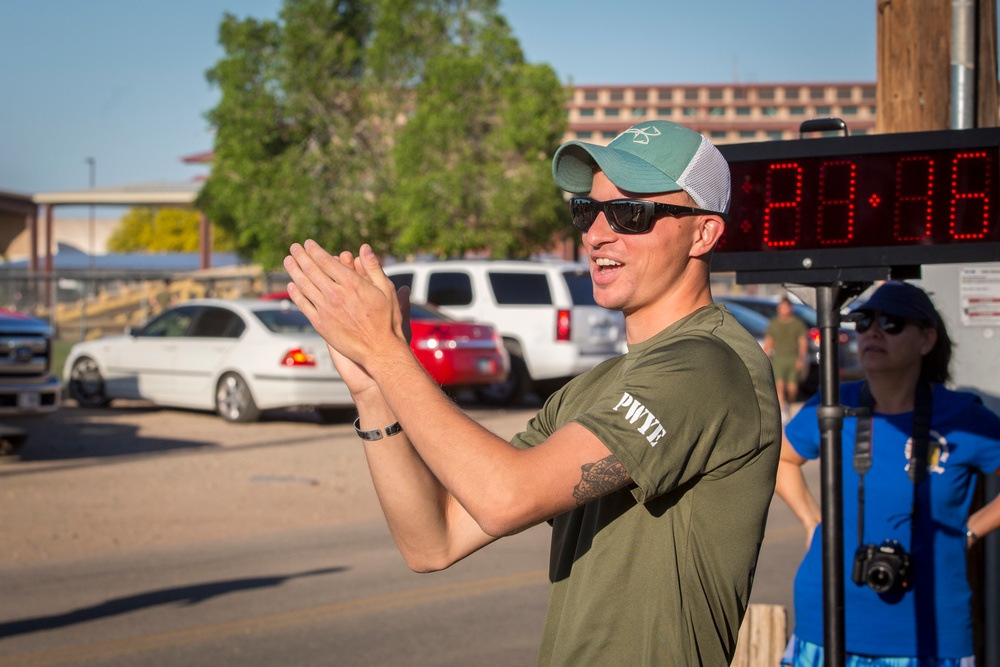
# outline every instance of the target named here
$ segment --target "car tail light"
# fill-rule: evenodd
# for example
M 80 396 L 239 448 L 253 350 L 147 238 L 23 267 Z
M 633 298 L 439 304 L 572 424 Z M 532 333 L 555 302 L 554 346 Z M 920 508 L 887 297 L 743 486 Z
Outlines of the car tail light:
M 556 341 L 569 341 L 571 338 L 571 325 L 570 310 L 560 310 L 557 312 L 556 331 Z
M 814 327 L 809 329 L 809 336 L 813 345 L 819 347 L 821 338 L 820 328 Z M 849 334 L 844 331 L 838 331 L 838 340 L 840 344 L 847 344 L 850 339 Z
M 316 361 L 313 355 L 299 348 L 295 348 L 287 352 L 281 362 L 282 365 L 290 367 L 301 366 L 312 367 L 316 366 Z
M 451 335 L 446 327 L 436 326 L 428 331 L 427 335 L 416 340 L 416 345 L 417 349 L 437 350 L 454 349 L 458 347 L 458 343 Z

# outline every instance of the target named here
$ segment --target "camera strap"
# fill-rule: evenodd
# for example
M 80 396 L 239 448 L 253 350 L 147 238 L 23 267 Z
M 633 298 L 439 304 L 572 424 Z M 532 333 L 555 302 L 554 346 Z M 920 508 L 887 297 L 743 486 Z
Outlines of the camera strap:
M 911 533 L 916 520 L 918 503 L 917 487 L 926 476 L 932 406 L 932 385 L 928 382 L 918 382 L 916 389 L 914 414 L 911 429 L 911 448 L 908 469 L 908 476 L 913 486 L 913 498 L 911 510 Z M 859 476 L 858 497 L 858 543 L 860 548 L 864 543 L 864 476 L 870 470 L 872 463 L 872 439 L 874 400 L 866 382 L 862 385 L 858 407 L 846 410 L 848 415 L 857 417 L 856 425 L 853 466 Z

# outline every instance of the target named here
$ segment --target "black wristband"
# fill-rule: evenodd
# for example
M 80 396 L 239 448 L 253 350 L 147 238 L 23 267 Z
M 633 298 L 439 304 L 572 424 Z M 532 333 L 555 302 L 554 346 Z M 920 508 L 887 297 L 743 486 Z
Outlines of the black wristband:
M 355 420 L 353 424 L 357 434 L 362 440 L 371 441 L 382 439 L 384 430 L 384 437 L 390 437 L 402 432 L 402 428 L 398 421 L 384 427 L 384 429 L 360 430 L 359 426 L 360 422 L 360 417 Z

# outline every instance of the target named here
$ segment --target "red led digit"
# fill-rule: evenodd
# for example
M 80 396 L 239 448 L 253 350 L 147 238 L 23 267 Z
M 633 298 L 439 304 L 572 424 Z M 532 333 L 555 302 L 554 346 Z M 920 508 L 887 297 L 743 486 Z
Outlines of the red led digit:
M 822 245 L 840 245 L 849 243 L 854 235 L 856 184 L 856 166 L 852 160 L 833 160 L 823 162 L 820 167 L 817 218 L 817 241 Z
M 798 244 L 801 225 L 802 169 L 798 162 L 770 163 L 767 172 L 763 232 L 763 242 L 770 247 L 793 247 Z
M 901 242 L 920 242 L 931 238 L 933 218 L 933 203 L 935 171 L 934 160 L 927 156 L 910 156 L 900 158 L 896 165 L 896 200 L 894 212 L 893 226 L 894 240 Z
M 952 161 L 952 169 L 950 211 L 950 233 L 952 238 L 958 240 L 971 240 L 988 238 L 989 230 L 990 202 L 988 194 L 992 188 L 993 170 L 993 160 L 990 153 L 982 151 L 958 153 Z

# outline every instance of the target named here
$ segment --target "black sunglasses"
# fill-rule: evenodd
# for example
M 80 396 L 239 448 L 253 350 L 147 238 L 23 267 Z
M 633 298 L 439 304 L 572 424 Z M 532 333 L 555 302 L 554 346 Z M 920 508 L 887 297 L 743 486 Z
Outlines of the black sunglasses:
M 877 315 L 871 311 L 861 311 L 860 317 L 856 319 L 855 329 L 860 334 L 866 333 L 876 322 L 883 332 L 888 335 L 897 335 L 903 331 L 907 324 L 913 320 L 899 316 L 882 313 Z
M 574 227 L 584 233 L 590 229 L 599 214 L 603 212 L 612 230 L 621 234 L 639 234 L 647 232 L 656 218 L 664 216 L 713 215 L 721 217 L 725 222 L 729 222 L 729 216 L 723 213 L 684 206 L 637 199 L 619 199 L 607 201 L 599 201 L 585 197 L 573 197 L 568 201 Z

